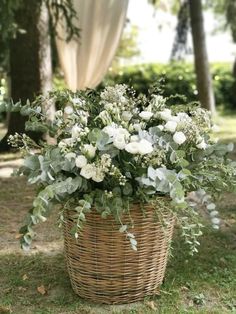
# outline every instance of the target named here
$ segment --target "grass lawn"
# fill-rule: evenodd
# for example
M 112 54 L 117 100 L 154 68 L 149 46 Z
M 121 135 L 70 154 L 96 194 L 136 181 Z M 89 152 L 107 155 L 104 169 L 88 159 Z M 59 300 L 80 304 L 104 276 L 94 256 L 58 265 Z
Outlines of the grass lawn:
M 72 291 L 66 270 L 63 254 L 63 242 L 61 234 L 54 223 L 56 215 L 37 228 L 39 232 L 31 252 L 26 254 L 19 249 L 18 240 L 18 229 L 26 212 L 30 207 L 34 193 L 32 187 L 28 186 L 23 178 L 0 178 L 0 210 L 1 214 L 0 223 L 0 313 L 31 314 L 70 314 L 74 313 L 83 314 L 98 314 L 109 313 L 113 314 L 174 313 L 212 313 L 216 314 L 229 313 L 236 313 L 236 195 L 228 194 L 223 197 L 219 204 L 222 214 L 222 226 L 219 232 L 206 227 L 204 235 L 201 239 L 201 246 L 198 254 L 192 257 L 187 255 L 185 246 L 177 230 L 174 239 L 172 255 L 167 268 L 165 282 L 161 288 L 160 294 L 136 304 L 116 306 L 107 306 L 92 304 L 81 299 Z M 223 129 L 216 135 L 224 141 L 232 141 L 236 143 L 236 117 L 232 116 L 217 117 L 217 122 Z M 0 155 L 0 161 L 6 161 L 9 157 Z M 13 159 L 11 154 L 9 160 Z

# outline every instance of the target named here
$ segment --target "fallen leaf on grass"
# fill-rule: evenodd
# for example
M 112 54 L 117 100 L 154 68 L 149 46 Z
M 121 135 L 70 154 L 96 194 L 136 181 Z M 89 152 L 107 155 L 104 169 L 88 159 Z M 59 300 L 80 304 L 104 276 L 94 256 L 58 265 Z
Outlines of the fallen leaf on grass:
M 157 308 L 154 302 L 155 301 L 146 301 L 145 303 L 149 308 L 153 310 L 157 310 Z
M 23 234 L 19 234 L 19 233 L 15 235 L 15 239 L 17 239 L 17 240 L 21 238 L 22 238 Z
M 11 309 L 9 307 L 5 307 L 0 305 L 0 314 L 5 314 L 12 313 Z
M 44 295 L 48 292 L 47 291 L 44 285 L 40 285 L 42 286 L 37 287 L 37 291 L 42 295 Z
M 21 286 L 17 288 L 19 289 L 18 290 L 21 292 L 24 292 L 28 289 L 26 288 Z
M 189 288 L 185 286 L 182 286 L 181 289 L 182 293 L 183 292 L 189 291 Z
M 27 280 L 29 277 L 28 278 L 27 274 L 24 274 L 22 278 L 23 281 Z

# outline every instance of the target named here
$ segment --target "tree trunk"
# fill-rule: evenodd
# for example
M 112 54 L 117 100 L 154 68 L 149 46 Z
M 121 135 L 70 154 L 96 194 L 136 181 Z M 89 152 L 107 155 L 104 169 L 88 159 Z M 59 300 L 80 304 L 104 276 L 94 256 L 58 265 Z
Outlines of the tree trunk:
M 203 18 L 202 5 L 201 0 L 189 0 L 190 16 L 194 53 L 195 65 L 195 69 L 197 77 L 197 85 L 199 97 L 200 102 L 203 107 L 209 110 L 214 114 L 215 112 L 215 102 L 213 90 L 211 77 L 209 69 L 208 56 L 206 47 L 206 43 Z
M 35 96 L 41 92 L 45 92 L 51 89 L 51 58 L 50 41 L 48 25 L 48 13 L 46 8 L 44 5 L 41 9 L 38 0 L 24 0 L 23 4 L 20 9 L 16 12 L 16 20 L 20 28 L 26 32 L 17 34 L 16 38 L 12 39 L 10 45 L 10 71 L 11 83 L 10 90 L 13 101 L 16 102 L 20 100 L 25 103 L 27 99 L 33 100 Z M 0 143 L 0 151 L 6 151 L 10 149 L 7 143 L 8 136 L 16 132 L 21 133 L 25 133 L 25 126 L 26 118 L 21 116 L 19 113 L 11 113 L 8 122 L 8 130 L 7 134 Z M 34 132 L 30 132 L 30 136 L 36 140 L 41 136 Z

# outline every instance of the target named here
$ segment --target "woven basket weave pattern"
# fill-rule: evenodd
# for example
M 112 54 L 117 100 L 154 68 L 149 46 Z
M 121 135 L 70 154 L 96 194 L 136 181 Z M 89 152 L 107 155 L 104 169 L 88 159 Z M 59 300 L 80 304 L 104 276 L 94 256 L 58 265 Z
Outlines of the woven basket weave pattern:
M 71 229 L 74 224 L 73 217 L 74 211 L 68 211 L 65 218 L 64 228 L 65 246 L 65 250 L 68 270 L 73 290 L 81 297 L 100 303 L 115 304 L 133 302 L 140 300 L 149 295 L 153 295 L 162 282 L 164 275 L 167 261 L 169 241 L 171 240 L 172 236 L 174 221 L 174 217 L 169 215 L 168 218 L 169 223 L 167 227 L 163 227 L 160 223 L 155 220 L 153 208 L 145 207 L 145 216 L 137 204 L 131 210 L 131 215 L 134 226 L 130 231 L 136 236 L 138 252 L 132 250 L 129 242 L 126 238 L 125 234 L 118 231 L 120 225 L 111 217 L 103 220 L 100 215 L 94 211 L 86 216 L 86 222 L 82 232 L 77 240 L 71 234 Z M 126 215 L 122 217 L 122 223 L 130 223 L 130 217 Z

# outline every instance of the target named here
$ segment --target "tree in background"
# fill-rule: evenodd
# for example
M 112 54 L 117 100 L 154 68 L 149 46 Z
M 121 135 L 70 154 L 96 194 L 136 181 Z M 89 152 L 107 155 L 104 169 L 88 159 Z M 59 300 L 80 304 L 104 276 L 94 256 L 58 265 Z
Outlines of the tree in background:
M 209 69 L 208 56 L 206 46 L 206 42 L 204 28 L 203 13 L 201 0 L 170 0 L 168 6 L 171 12 L 176 14 L 178 11 L 178 21 L 176 31 L 176 36 L 171 55 L 171 59 L 178 59 L 185 52 L 187 40 L 188 26 L 188 20 L 190 16 L 190 22 L 193 41 L 195 70 L 197 78 L 197 84 L 199 99 L 200 102 L 203 107 L 209 110 L 213 113 L 215 112 L 215 105 L 214 96 L 210 73 Z M 163 0 L 147 0 L 157 8 L 167 6 L 167 2 L 163 2 Z
M 184 0 L 180 5 L 177 16 L 177 20 L 176 33 L 171 53 L 170 60 L 173 61 L 178 61 L 183 60 L 185 56 L 188 52 L 188 33 L 190 29 L 189 8 L 188 0 Z
M 56 27 L 61 18 L 62 13 L 66 24 L 67 32 L 69 41 L 74 36 L 79 36 L 79 30 L 73 25 L 73 19 L 77 17 L 74 9 L 72 0 L 1 0 L 0 21 L 0 35 L 1 33 L 0 43 L 2 43 L 4 50 L 0 57 L 3 67 L 9 72 L 10 80 L 10 96 L 14 102 L 32 100 L 38 94 L 46 91 L 51 88 L 51 72 L 50 29 L 52 34 L 56 35 Z M 8 136 L 16 132 L 21 133 L 25 131 L 25 119 L 19 113 L 12 113 L 9 118 L 8 123 L 8 130 L 6 135 L 0 143 L 0 151 L 5 151 L 9 149 L 7 142 Z M 38 137 L 37 133 L 33 137 Z
M 202 5 L 202 0 L 189 0 L 190 22 L 191 24 L 192 34 L 194 53 L 194 57 L 195 69 L 197 77 L 197 84 L 199 96 L 199 99 L 203 107 L 209 110 L 213 113 L 215 113 L 215 102 L 212 84 L 212 81 L 209 69 L 208 55 L 207 52 L 205 35 Z

